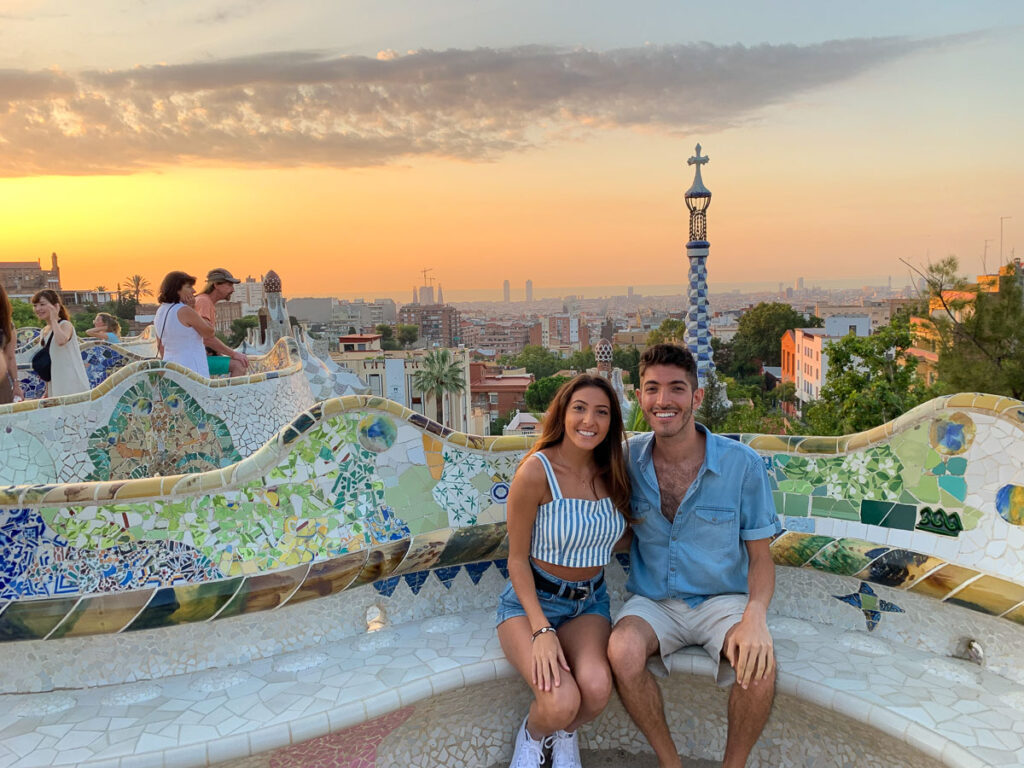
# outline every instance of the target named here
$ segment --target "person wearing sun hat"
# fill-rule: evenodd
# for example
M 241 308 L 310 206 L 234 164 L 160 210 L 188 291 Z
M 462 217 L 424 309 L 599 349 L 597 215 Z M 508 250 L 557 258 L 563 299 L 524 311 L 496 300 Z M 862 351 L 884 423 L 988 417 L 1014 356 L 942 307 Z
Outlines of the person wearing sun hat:
M 205 287 L 195 300 L 195 310 L 204 319 L 216 327 L 216 314 L 215 303 L 229 299 L 233 293 L 235 285 L 241 282 L 225 268 L 214 268 L 207 273 Z M 245 355 L 232 349 L 217 337 L 207 340 L 207 351 L 210 376 L 227 374 L 233 377 L 243 375 L 248 368 L 249 362 Z

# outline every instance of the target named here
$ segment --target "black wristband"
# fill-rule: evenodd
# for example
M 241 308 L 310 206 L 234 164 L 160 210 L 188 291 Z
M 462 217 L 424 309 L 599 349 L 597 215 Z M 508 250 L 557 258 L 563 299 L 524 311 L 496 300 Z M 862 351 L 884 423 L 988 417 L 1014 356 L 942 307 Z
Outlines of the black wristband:
M 557 633 L 553 626 L 549 625 L 541 628 L 532 634 L 531 642 L 541 635 L 547 632 Z

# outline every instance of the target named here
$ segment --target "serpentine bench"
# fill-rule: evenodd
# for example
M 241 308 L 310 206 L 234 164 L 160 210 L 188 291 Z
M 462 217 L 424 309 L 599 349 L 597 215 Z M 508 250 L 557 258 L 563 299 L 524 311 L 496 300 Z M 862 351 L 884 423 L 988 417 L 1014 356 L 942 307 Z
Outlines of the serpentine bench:
M 493 605 L 505 578 L 504 498 L 527 438 L 480 438 L 452 432 L 388 400 L 355 395 L 325 402 L 302 415 L 248 459 L 216 471 L 127 481 L 0 488 L 0 641 L 6 640 L 0 664 L 0 765 L 97 765 L 312 764 L 333 750 L 336 765 L 491 765 L 510 753 L 512 730 L 525 705 L 525 691 L 502 658 L 493 631 Z M 1024 633 L 1024 537 L 1023 403 L 974 394 L 939 398 L 872 432 L 837 438 L 739 437 L 764 455 L 786 531 L 771 544 L 779 579 L 770 619 L 780 663 L 780 698 L 754 764 L 793 766 L 1004 766 L 1024 764 Z M 699 670 L 705 659 L 684 653 L 675 656 L 665 695 L 678 743 L 687 755 L 712 756 L 724 742 L 724 694 Z M 583 733 L 585 746 L 642 751 L 646 748 L 616 704 Z M 614 601 L 620 599 L 626 561 L 608 567 Z M 970 647 L 981 665 L 951 658 Z

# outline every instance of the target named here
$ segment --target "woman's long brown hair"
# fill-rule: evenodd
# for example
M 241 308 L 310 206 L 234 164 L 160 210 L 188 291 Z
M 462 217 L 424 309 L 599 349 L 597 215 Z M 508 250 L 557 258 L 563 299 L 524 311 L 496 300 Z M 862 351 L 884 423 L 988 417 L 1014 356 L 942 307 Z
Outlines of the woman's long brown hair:
M 610 411 L 610 425 L 606 437 L 594 450 L 594 456 L 598 469 L 598 474 L 604 481 L 614 504 L 627 520 L 632 520 L 630 509 L 631 486 L 626 467 L 625 453 L 623 447 L 625 437 L 621 411 L 616 395 L 608 381 L 601 377 L 588 374 L 580 374 L 562 385 L 555 395 L 544 418 L 541 434 L 521 461 L 519 467 L 534 453 L 548 447 L 560 444 L 565 437 L 565 416 L 574 394 L 579 389 L 590 387 L 598 388 L 608 396 Z
M 15 331 L 13 326 L 12 307 L 7 294 L 2 284 L 0 284 L 0 331 L 3 335 L 4 342 L 3 346 L 15 339 Z M 3 349 L 0 349 L 1 354 Z

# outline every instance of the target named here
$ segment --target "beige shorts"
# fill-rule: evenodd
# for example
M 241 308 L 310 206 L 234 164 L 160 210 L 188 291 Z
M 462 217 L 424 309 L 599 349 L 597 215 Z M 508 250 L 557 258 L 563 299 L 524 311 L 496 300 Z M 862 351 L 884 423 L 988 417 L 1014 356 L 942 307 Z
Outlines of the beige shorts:
M 676 651 L 687 646 L 701 646 L 717 665 L 716 682 L 726 684 L 735 679 L 730 664 L 721 655 L 726 635 L 732 626 L 740 621 L 749 601 L 746 594 L 728 594 L 709 598 L 695 608 L 691 608 L 683 600 L 669 599 L 657 601 L 638 595 L 630 596 L 616 617 L 616 622 L 627 616 L 636 616 L 649 624 L 659 641 L 659 654 L 652 657 L 649 664 L 653 672 L 663 677 L 668 675 L 667 658 Z

